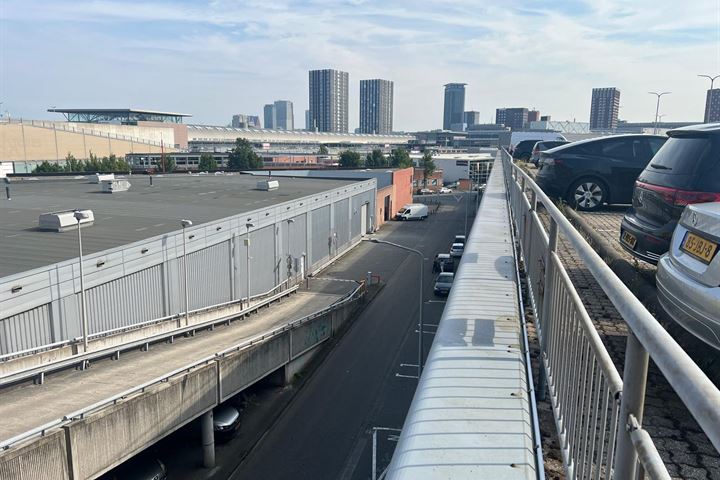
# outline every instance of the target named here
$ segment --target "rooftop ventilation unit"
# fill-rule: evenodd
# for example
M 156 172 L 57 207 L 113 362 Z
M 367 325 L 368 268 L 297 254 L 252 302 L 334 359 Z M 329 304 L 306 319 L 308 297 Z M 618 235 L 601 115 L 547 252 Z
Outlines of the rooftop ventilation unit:
M 39 217 L 39 229 L 42 230 L 60 232 L 76 229 L 78 225 L 78 222 L 74 215 L 74 210 L 66 210 L 41 214 Z M 87 215 L 87 218 L 81 218 L 80 223 L 81 227 L 91 226 L 94 222 L 94 216 L 92 210 L 80 210 Z
M 258 190 L 265 191 L 275 190 L 279 188 L 279 181 L 275 180 L 264 180 L 262 181 L 258 181 L 256 187 Z
M 110 180 L 114 180 L 116 178 L 115 177 L 114 173 L 105 174 L 97 173 L 96 174 L 90 177 L 91 183 L 99 184 L 104 181 Z
M 131 185 L 129 181 L 125 179 L 114 179 L 112 180 L 105 180 L 101 182 L 102 192 L 105 193 L 113 193 L 128 191 Z

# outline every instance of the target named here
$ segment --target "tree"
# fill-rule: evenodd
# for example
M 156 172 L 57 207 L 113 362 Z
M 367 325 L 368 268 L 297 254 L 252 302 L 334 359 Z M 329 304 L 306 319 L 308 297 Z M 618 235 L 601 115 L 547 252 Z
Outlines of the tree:
M 397 168 L 404 168 L 413 166 L 413 162 L 408 153 L 406 149 L 402 148 L 398 148 L 391 151 L 390 158 L 389 158 L 391 166 Z
M 318 155 L 327 155 L 329 154 L 328 149 L 324 144 L 321 144 L 319 148 Z
M 340 154 L 339 165 L 340 167 L 349 168 L 356 168 L 361 166 L 361 157 L 359 153 L 351 150 L 346 150 Z
M 262 168 L 262 160 L 254 151 L 251 143 L 247 139 L 241 138 L 236 138 L 235 146 L 231 151 L 228 158 L 228 168 L 233 170 L 256 169 Z
M 32 173 L 52 173 L 61 172 L 64 170 L 63 167 L 55 163 L 51 163 L 47 161 L 43 161 L 42 163 L 38 165 L 33 169 Z
M 201 171 L 208 171 L 217 170 L 218 166 L 217 162 L 214 158 L 211 153 L 203 153 L 200 157 L 198 169 Z
M 163 152 L 160 157 L 156 163 L 159 172 L 167 173 L 171 172 L 175 170 L 176 166 L 174 159 Z
M 69 152 L 65 158 L 65 165 L 62 169 L 66 172 L 78 172 L 83 171 L 84 167 L 82 162 L 78 160 Z
M 102 162 L 98 158 L 98 157 L 91 152 L 89 158 L 84 161 L 84 165 L 81 169 L 86 172 L 97 172 L 101 171 L 102 166 Z
M 432 176 L 436 169 L 436 166 L 432 158 L 432 151 L 426 150 L 423 155 L 420 161 L 420 166 L 423 170 L 423 184 L 426 189 L 427 186 L 427 179 Z
M 380 149 L 375 149 L 370 153 L 368 153 L 366 157 L 365 166 L 369 168 L 378 167 L 383 167 L 387 166 L 387 159 Z

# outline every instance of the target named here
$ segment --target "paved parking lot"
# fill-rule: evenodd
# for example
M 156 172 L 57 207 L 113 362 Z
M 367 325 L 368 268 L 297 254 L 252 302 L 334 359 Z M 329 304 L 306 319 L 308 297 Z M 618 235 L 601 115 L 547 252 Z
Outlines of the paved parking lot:
M 644 426 L 651 436 L 672 477 L 676 479 L 720 479 L 720 456 L 657 368 L 651 362 L 646 396 Z M 559 240 L 558 253 L 565 267 L 617 368 L 622 376 L 626 338 L 628 331 L 624 321 L 575 252 L 561 235 Z M 649 285 L 654 286 L 655 266 L 636 260 L 619 245 L 620 222 L 627 206 L 607 207 L 598 212 L 578 212 L 585 223 L 605 240 L 647 280 Z M 698 342 L 686 335 L 679 340 L 682 346 L 695 358 L 712 354 L 717 356 L 716 352 L 711 352 Z M 552 452 L 556 444 L 554 426 L 551 419 L 543 422 L 544 450 Z M 550 478 L 563 478 L 556 473 L 559 458 L 550 453 L 546 466 Z M 541 415 L 552 416 L 548 401 L 540 407 Z M 676 332 L 669 330 L 675 336 Z

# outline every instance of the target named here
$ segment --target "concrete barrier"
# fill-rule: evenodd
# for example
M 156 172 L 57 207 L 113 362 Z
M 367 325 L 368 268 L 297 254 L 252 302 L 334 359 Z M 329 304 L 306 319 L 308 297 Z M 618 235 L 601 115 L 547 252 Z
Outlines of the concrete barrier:
M 217 364 L 213 362 L 204 366 L 199 367 L 184 375 L 171 379 L 167 382 L 150 388 L 143 393 L 66 425 L 70 447 L 69 455 L 73 479 L 94 478 L 117 465 L 218 404 L 216 383 L 217 375 Z
M 70 480 L 69 472 L 65 431 L 58 429 L 52 433 L 28 441 L 22 445 L 0 453 L 0 479 L 7 480 L 45 480 L 49 478 L 61 480 Z

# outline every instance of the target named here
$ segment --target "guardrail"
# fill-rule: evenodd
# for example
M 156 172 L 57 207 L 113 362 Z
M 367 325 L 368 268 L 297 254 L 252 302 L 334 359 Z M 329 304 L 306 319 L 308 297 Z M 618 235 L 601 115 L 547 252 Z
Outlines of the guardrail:
M 70 357 L 0 376 L 0 387 L 35 378 L 37 383 L 42 383 L 45 374 L 64 369 L 80 364 L 84 366 L 87 362 L 112 355 L 118 355 L 122 352 L 142 346 L 160 342 L 191 332 L 211 327 L 218 324 L 225 323 L 235 318 L 246 315 L 298 290 L 300 286 L 296 285 L 284 290 L 277 287 L 267 292 L 251 297 L 251 299 L 262 298 L 258 302 L 238 312 L 198 323 L 176 328 L 169 331 L 85 353 L 74 354 Z M 174 315 L 94 334 L 88 337 L 92 339 L 135 330 L 146 326 L 171 321 L 179 321 L 185 317 L 184 312 Z M 58 348 L 78 344 L 82 339 L 74 339 L 69 341 L 52 344 L 41 347 L 24 351 L 26 355 L 46 351 L 51 348 Z M 247 298 L 210 306 L 190 311 L 191 315 L 203 313 L 235 304 L 247 302 Z M 9 354 L 14 357 L 23 352 Z
M 625 480 L 640 478 L 669 479 L 669 475 L 648 433 L 641 428 L 649 357 L 655 363 L 716 448 L 720 450 L 720 392 L 700 369 L 613 272 L 530 177 L 515 164 L 504 149 L 502 155 L 511 213 L 520 241 L 532 304 L 535 309 L 544 372 L 540 383 L 546 381 L 559 438 L 563 461 L 568 478 L 601 478 Z M 629 327 L 622 379 L 612 362 L 556 251 L 559 233 L 563 235 L 608 297 Z M 541 203 L 549 218 L 549 228 L 546 232 L 536 209 Z
M 325 308 L 277 328 L 266 331 L 236 345 L 222 350 L 169 372 L 88 406 L 70 413 L 62 417 L 44 424 L 33 429 L 5 440 L 0 441 L 0 451 L 8 449 L 20 442 L 36 436 L 44 436 L 47 431 L 64 425 L 76 419 L 81 419 L 85 416 L 109 405 L 114 404 L 135 394 L 142 393 L 148 388 L 167 381 L 173 377 L 190 371 L 198 367 L 220 359 L 228 355 L 251 347 L 268 339 L 299 326 L 362 297 L 365 292 L 365 283 L 361 281 L 356 288 L 337 301 Z

